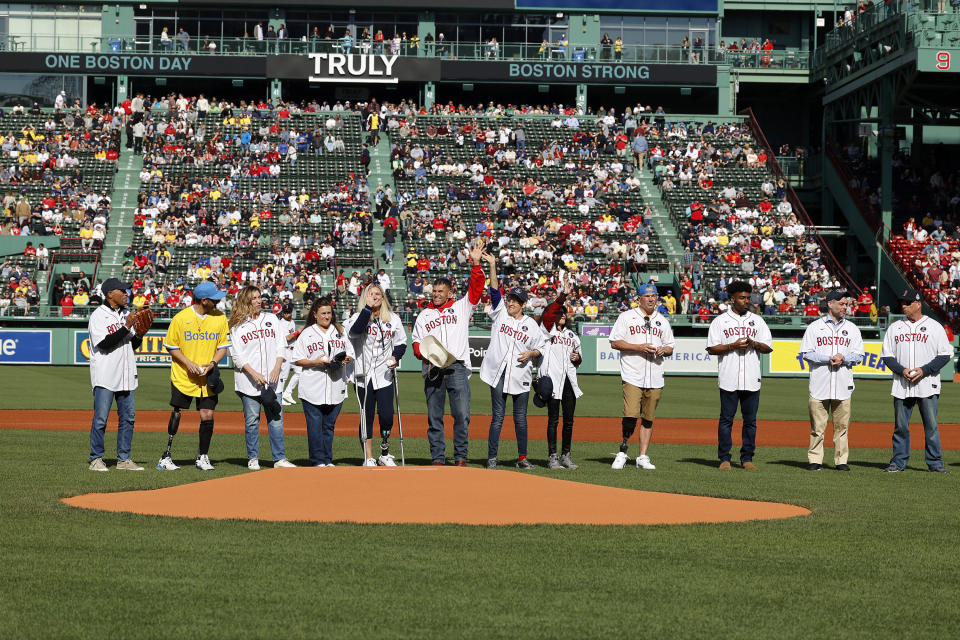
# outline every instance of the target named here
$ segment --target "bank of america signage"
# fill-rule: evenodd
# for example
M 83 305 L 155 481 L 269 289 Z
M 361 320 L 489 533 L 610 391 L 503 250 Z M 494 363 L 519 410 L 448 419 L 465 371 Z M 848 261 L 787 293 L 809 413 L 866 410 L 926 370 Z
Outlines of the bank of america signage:
M 393 73 L 393 68 L 399 57 L 397 54 L 391 55 L 373 54 L 367 55 L 327 53 L 314 53 L 308 55 L 313 64 L 313 72 L 308 78 L 310 82 L 339 82 L 395 84 L 400 80 Z

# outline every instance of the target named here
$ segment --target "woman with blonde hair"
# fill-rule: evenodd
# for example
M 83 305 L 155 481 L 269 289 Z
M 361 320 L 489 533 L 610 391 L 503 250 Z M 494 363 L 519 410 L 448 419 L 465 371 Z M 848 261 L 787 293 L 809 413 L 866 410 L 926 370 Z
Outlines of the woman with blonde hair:
M 249 470 L 259 470 L 259 429 L 261 408 L 266 416 L 274 468 L 296 467 L 285 458 L 282 408 L 278 401 L 276 391 L 286 352 L 286 341 L 278 318 L 272 313 L 263 311 L 261 293 L 257 287 L 244 286 L 237 295 L 229 319 L 231 342 L 230 350 L 236 372 L 234 379 L 235 391 L 242 401 L 245 423 L 245 436 Z
M 361 410 L 361 438 L 364 449 L 364 466 L 396 466 L 394 456 L 389 453 L 389 441 L 394 419 L 393 401 L 394 397 L 395 371 L 406 349 L 406 333 L 398 315 L 394 313 L 382 287 L 372 282 L 362 291 L 357 311 L 345 323 L 356 360 L 354 368 L 354 379 Z M 374 412 L 378 413 L 381 437 L 380 456 L 374 459 L 370 440 L 372 436 Z
M 305 325 L 295 343 L 293 353 L 294 363 L 302 368 L 298 393 L 303 407 L 306 422 L 310 463 L 315 467 L 333 467 L 332 450 L 335 423 L 347 394 L 348 370 L 344 367 L 353 360 L 348 352 L 349 346 L 342 326 L 334 321 L 333 303 L 329 297 L 319 297 L 308 310 Z

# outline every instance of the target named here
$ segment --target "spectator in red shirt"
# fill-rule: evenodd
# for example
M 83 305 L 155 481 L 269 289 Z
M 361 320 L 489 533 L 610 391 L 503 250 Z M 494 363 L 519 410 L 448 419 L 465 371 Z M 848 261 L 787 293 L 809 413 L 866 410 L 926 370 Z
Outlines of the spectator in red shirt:
M 805 306 L 803 315 L 806 317 L 817 317 L 821 314 L 818 305 L 814 304 L 812 300 L 808 300 Z
M 873 304 L 873 299 L 868 290 L 864 289 L 860 296 L 857 299 L 857 310 L 855 315 L 859 317 L 869 317 L 872 304 Z

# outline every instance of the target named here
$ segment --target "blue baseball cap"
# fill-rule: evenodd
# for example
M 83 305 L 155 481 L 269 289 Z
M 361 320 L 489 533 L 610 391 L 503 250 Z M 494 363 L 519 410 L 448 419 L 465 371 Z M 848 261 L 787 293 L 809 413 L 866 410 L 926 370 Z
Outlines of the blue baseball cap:
M 638 291 L 638 295 L 644 295 L 648 294 L 659 295 L 656 286 L 652 284 L 646 284 L 639 287 Z
M 213 282 L 205 281 L 196 286 L 193 291 L 193 297 L 197 300 L 205 298 L 211 299 L 216 301 L 222 299 L 226 295 L 224 291 L 220 290 Z

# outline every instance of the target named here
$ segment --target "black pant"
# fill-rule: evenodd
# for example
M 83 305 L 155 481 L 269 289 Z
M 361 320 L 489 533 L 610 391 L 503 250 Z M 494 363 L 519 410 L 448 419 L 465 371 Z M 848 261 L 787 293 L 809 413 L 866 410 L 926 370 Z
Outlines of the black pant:
M 548 453 L 552 455 L 557 452 L 557 429 L 561 405 L 563 414 L 562 439 L 562 454 L 570 453 L 575 409 L 576 405 L 576 398 L 569 379 L 566 377 L 561 400 L 551 398 L 548 403 L 547 437 L 548 445 Z

